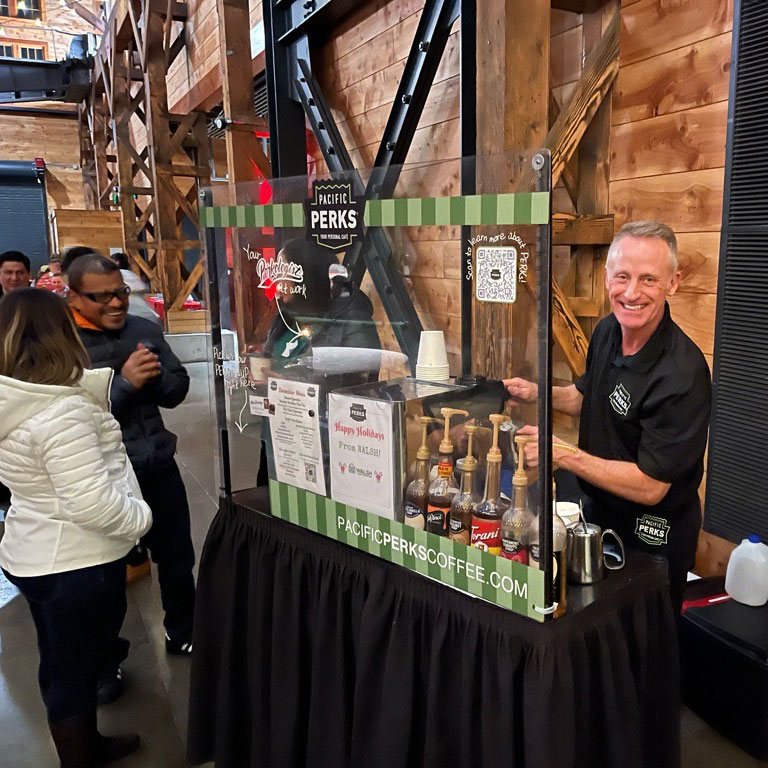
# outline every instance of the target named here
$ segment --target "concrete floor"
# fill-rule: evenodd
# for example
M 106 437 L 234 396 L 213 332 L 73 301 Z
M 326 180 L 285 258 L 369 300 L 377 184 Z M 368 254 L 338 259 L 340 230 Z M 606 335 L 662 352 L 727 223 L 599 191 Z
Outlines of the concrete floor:
M 187 765 L 184 754 L 189 673 L 189 660 L 166 656 L 164 651 L 161 607 L 157 582 L 153 576 L 128 587 L 128 612 L 123 632 L 132 642 L 130 655 L 123 666 L 127 692 L 116 702 L 99 710 L 100 727 L 106 734 L 136 729 L 141 735 L 145 746 L 136 754 L 115 765 L 127 768 L 182 768 Z M 45 714 L 36 683 L 37 654 L 34 630 L 26 603 L 0 573 L 0 768 L 56 768 L 58 762 L 46 727 Z M 197 363 L 187 366 L 193 382 L 187 400 L 175 410 L 164 413 L 167 425 L 179 435 L 179 462 L 190 502 L 194 542 L 199 556 L 208 526 L 216 512 L 216 489 L 213 448 L 215 436 L 210 409 L 207 364 Z M 686 708 L 683 712 L 683 768 L 768 768 L 768 763 L 754 760 L 715 732 Z M 248 466 L 237 469 L 235 474 L 244 480 L 252 475 L 255 441 L 236 436 L 244 451 L 235 444 L 233 454 L 248 458 Z

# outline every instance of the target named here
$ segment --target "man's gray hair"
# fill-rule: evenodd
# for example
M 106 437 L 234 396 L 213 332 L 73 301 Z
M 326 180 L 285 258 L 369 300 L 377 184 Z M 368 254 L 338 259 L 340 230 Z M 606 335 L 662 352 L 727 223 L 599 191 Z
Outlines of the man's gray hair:
M 659 222 L 651 221 L 633 221 L 623 225 L 615 235 L 609 249 L 606 261 L 606 270 L 618 256 L 619 242 L 628 237 L 661 239 L 668 247 L 670 258 L 670 265 L 673 273 L 677 271 L 679 267 L 676 235 L 671 228 Z

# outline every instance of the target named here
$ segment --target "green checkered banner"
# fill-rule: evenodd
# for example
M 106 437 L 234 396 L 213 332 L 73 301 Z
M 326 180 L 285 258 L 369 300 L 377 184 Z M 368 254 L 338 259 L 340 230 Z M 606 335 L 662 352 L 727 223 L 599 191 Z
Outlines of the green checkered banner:
M 431 198 L 403 198 L 366 201 L 363 222 L 367 226 L 391 227 L 458 225 L 543 225 L 549 223 L 549 192 L 525 193 L 491 194 Z M 303 203 L 285 203 L 278 204 L 202 207 L 200 218 L 202 227 L 253 227 L 302 228 L 306 225 Z
M 375 514 L 366 512 L 281 482 L 270 480 L 271 512 L 275 516 L 387 560 L 467 593 L 541 622 L 545 616 L 534 607 L 544 605 L 544 572 L 526 566 Z

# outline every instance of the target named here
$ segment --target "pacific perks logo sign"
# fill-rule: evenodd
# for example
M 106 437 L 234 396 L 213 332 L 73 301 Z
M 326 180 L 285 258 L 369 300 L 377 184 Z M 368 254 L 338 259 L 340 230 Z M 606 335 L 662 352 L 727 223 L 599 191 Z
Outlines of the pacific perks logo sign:
M 365 199 L 354 195 L 351 182 L 338 182 L 330 180 L 314 180 L 313 185 L 313 196 L 305 201 L 305 211 L 309 237 L 314 238 L 318 245 L 334 250 L 349 248 L 356 237 L 362 236 Z

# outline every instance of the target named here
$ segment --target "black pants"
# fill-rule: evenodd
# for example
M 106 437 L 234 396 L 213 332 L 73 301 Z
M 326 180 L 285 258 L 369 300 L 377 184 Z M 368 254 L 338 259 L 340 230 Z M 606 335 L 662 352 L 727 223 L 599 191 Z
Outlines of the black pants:
M 599 524 L 602 528 L 610 527 L 617 531 L 626 547 L 662 556 L 668 560 L 671 599 L 676 615 L 681 612 L 688 572 L 693 568 L 698 540 L 698 532 L 701 525 L 701 514 L 699 501 L 697 496 L 685 507 L 673 513 L 654 513 L 653 507 L 649 507 L 648 512 L 630 516 L 623 515 L 594 507 L 591 514 L 587 514 L 588 519 Z M 655 535 L 650 537 L 648 531 Z
M 80 714 L 95 711 L 97 683 L 108 656 L 111 652 L 126 611 L 125 582 L 125 560 L 121 559 L 111 563 L 36 577 L 17 577 L 4 571 L 8 580 L 16 586 L 28 602 L 36 628 L 40 658 L 39 683 L 49 722 L 55 723 Z
M 194 612 L 195 588 L 192 571 L 195 559 L 190 530 L 190 516 L 185 488 L 177 464 L 173 461 L 160 469 L 137 476 L 144 499 L 152 510 L 153 518 L 152 528 L 142 539 L 142 544 L 149 550 L 152 561 L 157 565 L 162 603 L 165 615 L 164 623 L 167 634 L 174 640 L 191 638 Z

